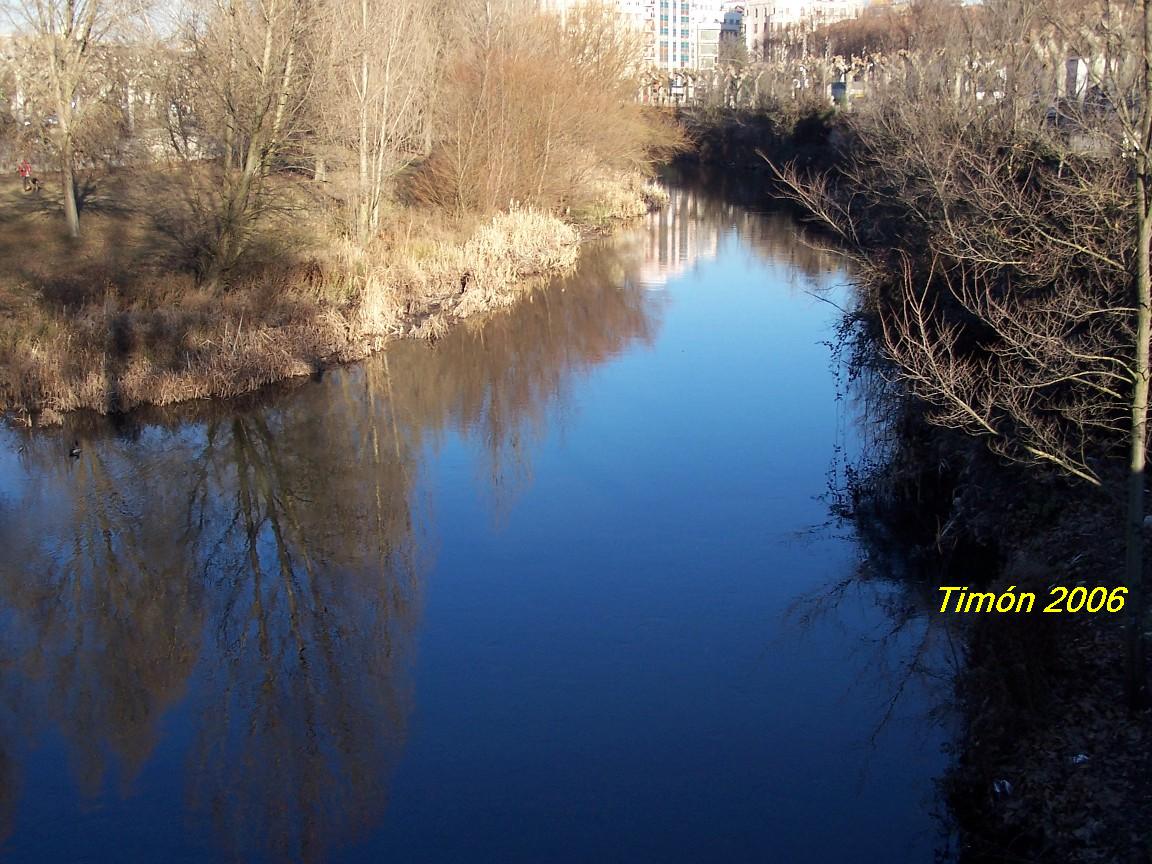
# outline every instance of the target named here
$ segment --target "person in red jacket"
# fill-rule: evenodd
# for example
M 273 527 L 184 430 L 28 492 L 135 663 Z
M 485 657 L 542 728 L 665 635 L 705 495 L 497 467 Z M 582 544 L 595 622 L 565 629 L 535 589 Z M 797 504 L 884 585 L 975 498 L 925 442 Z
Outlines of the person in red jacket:
M 23 187 L 23 191 L 27 192 L 32 190 L 32 167 L 27 158 L 23 158 L 18 167 L 18 173 L 22 179 Z

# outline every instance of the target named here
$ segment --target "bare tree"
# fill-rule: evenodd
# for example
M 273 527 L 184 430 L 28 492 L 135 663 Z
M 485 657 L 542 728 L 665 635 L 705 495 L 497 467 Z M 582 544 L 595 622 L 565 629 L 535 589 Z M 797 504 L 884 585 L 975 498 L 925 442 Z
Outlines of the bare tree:
M 56 147 L 59 157 L 63 191 L 63 201 L 68 230 L 73 238 L 81 235 L 75 177 L 78 141 L 85 123 L 103 107 L 98 92 L 94 92 L 92 75 L 97 52 L 125 32 L 128 27 L 145 9 L 143 0 L 30 0 L 15 5 L 15 14 L 10 15 L 25 32 L 30 42 L 31 52 L 45 71 L 47 95 L 54 113 Z
M 336 0 L 327 7 L 321 39 L 327 61 L 322 70 L 322 86 L 317 87 L 318 108 L 338 153 L 348 156 L 356 165 L 355 208 L 356 235 L 362 245 L 379 229 L 383 203 L 392 179 L 424 152 L 427 115 L 431 106 L 439 36 L 430 0 Z
M 888 92 L 876 92 L 873 107 L 852 120 L 862 150 L 839 187 L 784 169 L 778 175 L 807 207 L 859 251 L 882 328 L 882 343 L 906 384 L 932 407 L 934 422 L 986 438 L 998 451 L 1017 461 L 1046 464 L 1094 485 L 1103 482 L 1103 460 L 1126 448 L 1126 583 L 1131 593 L 1129 693 L 1135 702 L 1145 699 L 1143 560 L 1152 281 L 1149 270 L 1152 217 L 1152 0 L 1104 0 L 1087 4 L 1048 0 L 1001 0 L 953 19 L 953 29 L 904 56 Z M 1070 94 L 1060 80 L 1067 51 L 1077 58 L 1086 80 Z
M 188 28 L 192 54 L 196 58 L 200 108 L 214 126 L 223 151 L 209 253 L 204 274 L 206 284 L 214 287 L 226 281 L 250 244 L 258 221 L 270 208 L 268 177 L 299 130 L 296 124 L 301 117 L 311 72 L 305 47 L 312 10 L 304 0 L 218 0 L 204 21 L 193 21 Z
M 596 1 L 574 7 L 564 19 L 536 13 L 522 0 L 500 2 L 471 2 L 462 8 L 454 39 L 455 60 L 447 71 L 444 92 L 439 105 L 440 140 L 422 174 L 422 193 L 427 199 L 459 211 L 503 209 L 516 201 L 549 208 L 569 205 L 604 172 L 642 168 L 648 157 L 646 148 L 660 136 L 634 98 L 639 89 L 641 46 L 638 36 L 620 24 L 614 10 Z

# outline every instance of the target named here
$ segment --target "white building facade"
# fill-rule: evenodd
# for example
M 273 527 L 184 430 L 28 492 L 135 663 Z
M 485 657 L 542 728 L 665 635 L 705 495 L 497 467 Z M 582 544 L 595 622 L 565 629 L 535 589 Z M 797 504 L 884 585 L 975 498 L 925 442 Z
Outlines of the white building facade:
M 645 60 L 647 65 L 666 71 L 670 75 L 683 71 L 692 71 L 711 68 L 717 60 L 726 4 L 721 0 L 614 0 L 620 14 L 621 23 L 645 34 Z M 540 0 L 540 8 L 563 15 L 585 0 Z
M 744 25 L 746 45 L 750 52 L 757 52 L 769 38 L 787 31 L 803 31 L 844 20 L 859 17 L 874 0 L 747 0 L 744 5 Z
M 707 69 L 715 65 L 723 19 L 722 0 L 656 0 L 653 4 L 655 15 L 653 33 L 654 65 L 671 73 L 681 70 Z

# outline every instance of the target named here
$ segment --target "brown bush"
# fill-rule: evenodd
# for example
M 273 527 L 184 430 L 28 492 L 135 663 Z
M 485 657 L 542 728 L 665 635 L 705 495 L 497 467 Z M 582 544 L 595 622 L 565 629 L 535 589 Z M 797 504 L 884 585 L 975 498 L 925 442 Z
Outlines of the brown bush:
M 493 11 L 489 4 L 473 4 L 461 17 L 454 54 L 459 58 L 450 66 L 439 112 L 439 143 L 414 179 L 413 188 L 417 198 L 461 212 L 506 209 L 516 202 L 550 210 L 587 203 L 590 188 L 606 176 L 646 168 L 653 147 L 672 148 L 678 143 L 672 126 L 655 121 L 635 100 L 640 44 L 635 34 L 620 26 L 613 11 L 597 3 L 577 8 L 563 21 L 551 16 L 523 14 L 516 3 Z

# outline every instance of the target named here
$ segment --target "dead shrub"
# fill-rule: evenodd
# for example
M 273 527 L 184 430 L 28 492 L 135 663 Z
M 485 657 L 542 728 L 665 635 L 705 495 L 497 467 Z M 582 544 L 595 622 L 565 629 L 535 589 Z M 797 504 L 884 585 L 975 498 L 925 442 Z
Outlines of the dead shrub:
M 590 203 L 590 185 L 607 175 L 642 171 L 649 165 L 652 146 L 674 147 L 678 139 L 673 127 L 656 119 L 635 102 L 640 42 L 617 23 L 615 10 L 594 2 L 574 9 L 563 22 L 552 16 L 520 15 L 512 8 L 465 16 L 439 108 L 439 141 L 412 180 L 412 192 L 418 199 L 462 213 L 471 210 L 490 212 L 523 204 L 551 211 Z

